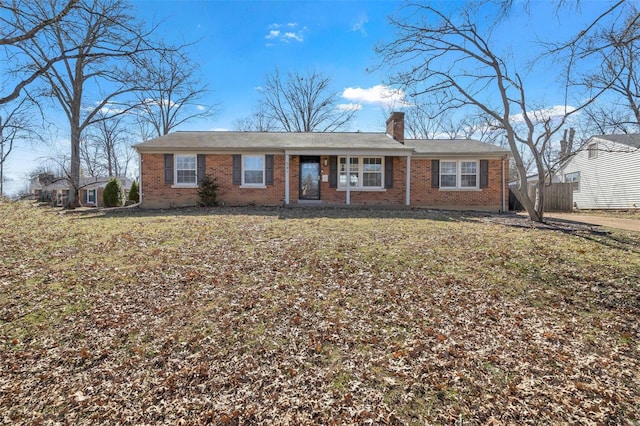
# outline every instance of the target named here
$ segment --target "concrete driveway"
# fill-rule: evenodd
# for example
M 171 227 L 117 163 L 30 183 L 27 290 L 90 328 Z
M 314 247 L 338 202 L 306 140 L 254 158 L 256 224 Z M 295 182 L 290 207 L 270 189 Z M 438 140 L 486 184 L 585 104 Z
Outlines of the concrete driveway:
M 636 219 L 620 218 L 604 216 L 589 215 L 585 215 L 577 213 L 545 213 L 545 218 L 552 218 L 583 223 L 605 227 L 640 232 L 640 220 Z

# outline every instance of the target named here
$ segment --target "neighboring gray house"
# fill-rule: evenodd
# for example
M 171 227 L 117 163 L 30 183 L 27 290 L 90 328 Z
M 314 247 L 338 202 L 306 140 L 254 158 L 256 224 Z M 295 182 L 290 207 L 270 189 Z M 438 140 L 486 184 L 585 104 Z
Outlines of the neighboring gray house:
M 625 134 L 623 135 L 604 135 L 592 136 L 581 150 L 563 163 L 558 172 L 558 176 L 565 182 L 573 183 L 573 196 L 574 206 L 579 209 L 629 209 L 640 208 L 640 134 Z
M 30 188 L 36 200 L 41 201 L 49 201 L 56 206 L 64 206 L 67 202 L 70 192 L 71 187 L 68 181 L 64 178 L 58 177 L 48 174 L 41 174 L 31 182 Z M 80 181 L 80 188 L 79 192 L 80 202 L 83 206 L 92 207 L 103 207 L 103 191 L 110 178 L 108 177 L 82 177 Z M 127 197 L 132 183 L 131 179 L 124 177 L 118 177 L 124 188 Z

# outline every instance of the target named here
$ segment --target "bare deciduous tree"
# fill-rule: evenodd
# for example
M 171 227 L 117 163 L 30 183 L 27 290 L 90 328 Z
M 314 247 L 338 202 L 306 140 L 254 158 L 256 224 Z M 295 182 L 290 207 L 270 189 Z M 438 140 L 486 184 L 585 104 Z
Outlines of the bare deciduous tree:
M 3 92 L 7 91 L 6 95 L 0 95 L 0 105 L 17 99 L 25 87 L 34 81 L 56 63 L 64 57 L 65 51 L 60 55 L 49 57 L 47 61 L 34 64 L 29 61 L 24 62 L 17 54 L 19 47 L 39 36 L 42 31 L 60 23 L 77 5 L 79 0 L 59 1 L 27 0 L 14 0 L 10 2 L 0 2 L 0 45 L 4 50 L 4 57 L 9 65 L 7 69 L 11 79 L 10 89 L 2 87 Z M 6 74 L 2 77 L 6 80 Z
M 640 66 L 640 22 L 638 18 L 639 14 L 635 5 L 631 5 L 620 29 L 614 26 L 601 30 L 591 37 L 591 44 L 605 47 L 593 50 L 594 63 L 599 64 L 599 69 L 585 75 L 580 83 L 586 87 L 606 91 L 608 95 L 606 101 L 590 107 L 587 112 L 590 119 L 596 127 L 600 128 L 603 134 L 609 131 L 614 131 L 628 133 L 640 131 L 640 76 L 637 71 Z
M 409 108 L 405 108 L 405 130 L 409 138 L 418 139 L 432 139 L 439 138 L 442 133 L 441 119 L 439 119 L 439 114 L 435 106 L 432 103 L 426 102 L 416 104 Z
M 268 132 L 277 130 L 275 123 L 266 112 L 263 105 L 259 105 L 257 109 L 249 116 L 236 121 L 235 126 L 236 130 L 243 131 Z
M 33 118 L 33 99 L 24 97 L 13 104 L 8 102 L 0 106 L 0 197 L 3 196 L 4 167 L 6 161 L 13 150 L 15 145 L 19 141 L 31 141 L 38 138 L 38 134 L 34 126 Z
M 141 65 L 144 73 L 144 90 L 138 91 L 139 101 L 137 113 L 141 122 L 145 122 L 153 129 L 156 136 L 163 136 L 188 120 L 210 116 L 214 113 L 212 106 L 207 106 L 200 103 L 207 91 L 206 85 L 202 83 L 198 77 L 200 68 L 183 52 L 179 49 L 169 48 L 162 48 L 147 53 Z
M 392 83 L 401 84 L 413 90 L 416 95 L 437 93 L 441 96 L 442 112 L 467 108 L 480 112 L 489 117 L 496 128 L 503 131 L 510 148 L 518 175 L 518 186 L 516 193 L 532 220 L 543 221 L 544 203 L 542 187 L 546 177 L 543 154 L 548 148 L 554 135 L 562 128 L 568 116 L 579 110 L 582 106 L 555 115 L 535 110 L 527 96 L 523 79 L 518 72 L 511 71 L 506 62 L 493 51 L 489 40 L 480 33 L 467 9 L 460 11 L 458 18 L 453 19 L 431 6 L 422 4 L 410 4 L 406 19 L 393 19 L 392 23 L 399 35 L 397 39 L 377 48 L 384 64 L 405 68 L 392 77 Z M 524 154 L 530 154 L 534 162 L 538 178 L 533 196 L 528 190 L 527 171 Z
M 83 163 L 89 173 L 90 176 L 98 176 L 121 177 L 126 176 L 133 156 L 133 150 L 129 142 L 131 138 L 128 125 L 125 121 L 125 116 L 122 115 L 108 119 L 104 117 L 88 127 L 81 146 L 81 152 Z M 98 115 L 105 115 L 105 113 L 101 113 Z
M 59 104 L 69 122 L 71 147 L 69 178 L 72 189 L 69 207 L 79 206 L 78 191 L 80 172 L 80 144 L 82 133 L 89 125 L 103 119 L 125 113 L 133 105 L 123 103 L 123 98 L 140 87 L 136 84 L 139 80 L 137 61 L 139 54 L 154 49 L 148 44 L 152 30 L 144 32 L 142 24 L 128 13 L 128 8 L 123 0 L 83 0 L 69 14 L 68 19 L 59 21 L 40 31 L 39 36 L 23 47 L 22 51 L 39 68 L 44 68 L 53 58 L 64 57 L 50 67 L 42 75 L 46 88 L 40 95 L 49 96 Z M 109 113 L 105 116 L 98 113 L 108 109 Z
M 341 109 L 339 105 L 339 93 L 331 90 L 329 78 L 318 72 L 294 73 L 288 73 L 286 80 L 282 78 L 278 70 L 276 70 L 267 76 L 265 85 L 262 89 L 261 111 L 264 111 L 264 119 L 273 121 L 277 129 L 289 132 L 332 132 L 342 129 L 354 115 L 355 109 L 347 108 Z

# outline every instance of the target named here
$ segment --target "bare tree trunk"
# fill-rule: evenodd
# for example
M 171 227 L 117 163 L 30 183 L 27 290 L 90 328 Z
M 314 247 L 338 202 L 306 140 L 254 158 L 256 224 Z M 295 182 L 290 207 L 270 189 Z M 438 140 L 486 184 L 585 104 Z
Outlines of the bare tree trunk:
M 73 209 L 81 206 L 79 197 L 80 177 L 80 141 L 81 131 L 79 123 L 71 123 L 71 159 L 69 175 L 69 182 L 71 186 L 70 196 L 67 204 L 67 208 Z

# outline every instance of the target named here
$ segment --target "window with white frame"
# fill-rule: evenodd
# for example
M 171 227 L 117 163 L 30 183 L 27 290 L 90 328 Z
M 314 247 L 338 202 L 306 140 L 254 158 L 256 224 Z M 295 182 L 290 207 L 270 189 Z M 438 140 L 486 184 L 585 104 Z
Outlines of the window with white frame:
M 362 169 L 362 187 L 382 187 L 382 175 L 383 171 L 382 158 L 380 157 L 366 157 L 362 159 L 363 164 Z
M 580 177 L 580 171 L 576 172 L 568 173 L 564 174 L 564 182 L 567 183 L 572 183 L 573 190 L 574 192 L 579 191 Z
M 348 171 L 347 166 L 346 157 L 339 157 L 338 162 L 338 170 L 339 174 L 338 183 L 338 188 L 346 188 L 347 180 L 352 189 L 382 189 L 384 181 L 383 176 L 384 162 L 383 157 L 350 157 Z
M 86 190 L 86 203 L 89 204 L 96 204 L 96 196 L 97 190 L 95 189 L 90 189 Z
M 265 155 L 244 155 L 242 158 L 242 185 L 249 186 L 265 186 Z
M 477 161 L 464 160 L 464 161 L 443 160 L 439 162 L 440 188 L 449 189 L 469 189 L 478 188 L 478 173 L 479 169 Z
M 597 144 L 598 143 L 592 143 L 588 145 L 587 150 L 588 154 L 588 158 L 597 158 L 598 153 Z
M 463 188 L 476 188 L 478 181 L 478 163 L 475 161 L 460 161 L 460 186 Z
M 176 155 L 175 180 L 176 185 L 193 185 L 197 184 L 197 155 Z
M 457 179 L 457 161 L 440 161 L 440 188 L 456 188 L 458 180 Z

